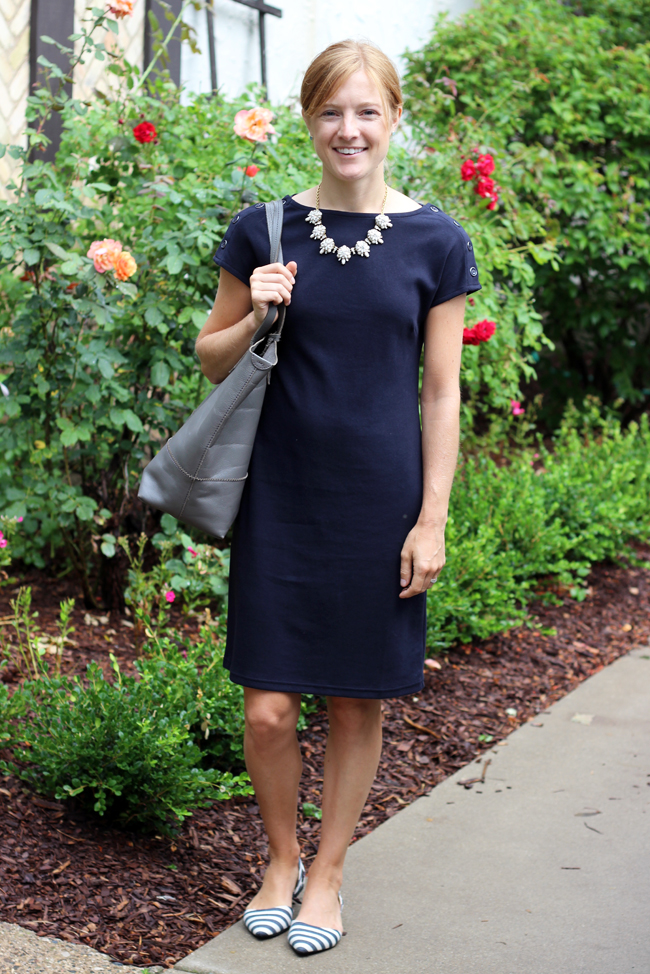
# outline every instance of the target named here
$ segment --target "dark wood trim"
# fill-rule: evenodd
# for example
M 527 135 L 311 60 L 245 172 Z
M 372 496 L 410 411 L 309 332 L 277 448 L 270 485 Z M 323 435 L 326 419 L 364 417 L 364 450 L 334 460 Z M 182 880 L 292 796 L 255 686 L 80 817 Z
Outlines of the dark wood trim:
M 152 0 L 146 0 L 145 7 L 144 63 L 143 70 L 150 64 L 153 57 L 153 40 L 149 20 L 149 11 L 153 11 L 159 22 L 164 38 L 169 30 L 170 23 L 165 16 L 163 9 Z M 173 36 L 168 46 L 169 62 L 167 66 L 171 78 L 178 87 L 181 82 L 181 53 L 180 26 Z M 166 0 L 175 19 L 182 9 L 182 0 Z M 155 67 L 152 74 L 156 73 Z
M 32 0 L 30 16 L 29 63 L 29 89 L 31 94 L 35 85 L 43 82 L 45 69 L 36 62 L 41 54 L 66 73 L 70 65 L 68 56 L 59 51 L 57 47 L 43 42 L 40 38 L 44 35 L 49 36 L 63 45 L 72 46 L 68 39 L 74 32 L 74 3 L 69 0 Z M 62 124 L 60 114 L 54 111 L 46 121 L 42 131 L 52 140 L 44 152 L 35 151 L 32 158 L 53 162 L 60 143 Z M 72 96 L 72 85 L 66 82 L 63 87 L 68 96 Z M 58 90 L 58 80 L 54 78 L 51 84 L 52 90 Z
M 257 10 L 262 14 L 269 14 L 278 17 L 282 17 L 282 10 L 264 3 L 263 0 L 233 0 L 233 1 Z
M 217 73 L 215 27 L 214 0 L 209 0 L 206 4 L 206 20 L 208 36 L 208 42 L 210 71 L 211 91 L 216 92 L 218 88 Z

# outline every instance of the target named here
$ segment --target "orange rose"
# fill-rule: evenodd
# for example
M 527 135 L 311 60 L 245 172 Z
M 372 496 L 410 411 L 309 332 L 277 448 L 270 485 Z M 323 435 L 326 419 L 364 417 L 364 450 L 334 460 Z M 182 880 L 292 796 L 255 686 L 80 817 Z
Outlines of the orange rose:
M 104 273 L 114 266 L 115 257 L 121 252 L 123 246 L 119 242 L 110 238 L 106 238 L 100 241 L 96 241 L 92 243 L 87 253 L 87 257 L 93 260 L 96 271 L 100 273 Z
M 129 252 L 123 251 L 116 254 L 114 260 L 113 264 L 115 276 L 118 280 L 125 281 L 135 273 L 137 269 L 137 263 Z
M 128 15 L 132 15 L 133 11 L 133 0 L 111 0 L 108 4 L 108 11 L 114 15 L 117 19 L 121 19 Z
M 253 109 L 240 111 L 235 115 L 234 126 L 235 134 L 253 142 L 260 142 L 267 141 L 267 134 L 276 132 L 270 123 L 273 117 L 273 113 L 268 109 L 256 105 Z

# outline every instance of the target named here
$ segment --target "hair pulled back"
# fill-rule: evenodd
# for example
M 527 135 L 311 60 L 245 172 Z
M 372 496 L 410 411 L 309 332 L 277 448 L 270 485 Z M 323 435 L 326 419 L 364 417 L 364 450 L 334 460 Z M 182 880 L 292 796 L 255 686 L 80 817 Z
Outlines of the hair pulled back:
M 302 83 L 300 99 L 303 112 L 308 118 L 314 115 L 329 101 L 336 90 L 361 68 L 375 84 L 380 92 L 387 121 L 394 119 L 403 103 L 400 81 L 396 67 L 385 53 L 369 42 L 348 39 L 330 45 L 313 60 L 307 69 Z

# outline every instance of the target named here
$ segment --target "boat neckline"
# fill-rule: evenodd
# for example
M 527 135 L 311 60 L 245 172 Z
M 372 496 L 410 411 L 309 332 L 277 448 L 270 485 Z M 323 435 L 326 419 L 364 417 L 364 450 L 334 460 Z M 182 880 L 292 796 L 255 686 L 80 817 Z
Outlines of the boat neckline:
M 343 210 L 326 209 L 321 207 L 321 212 L 363 217 L 367 219 L 373 216 L 372 212 L 347 211 Z M 428 204 L 420 204 L 417 210 L 401 211 L 394 212 L 392 211 L 385 211 L 386 215 L 391 217 L 407 217 L 412 216 L 428 208 Z M 309 211 L 313 210 L 315 207 L 310 206 L 300 203 L 290 195 L 286 195 L 283 199 L 300 208 Z

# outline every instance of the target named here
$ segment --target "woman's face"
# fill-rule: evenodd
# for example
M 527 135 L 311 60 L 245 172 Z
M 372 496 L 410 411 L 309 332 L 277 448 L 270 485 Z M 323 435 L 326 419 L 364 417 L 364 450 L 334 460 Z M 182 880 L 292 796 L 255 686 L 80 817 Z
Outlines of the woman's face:
M 314 142 L 314 147 L 326 170 L 337 179 L 348 181 L 361 179 L 377 169 L 383 162 L 388 150 L 390 136 L 397 126 L 401 112 L 393 119 L 386 117 L 380 93 L 374 82 L 360 69 L 335 91 L 330 100 L 314 116 L 305 119 Z

